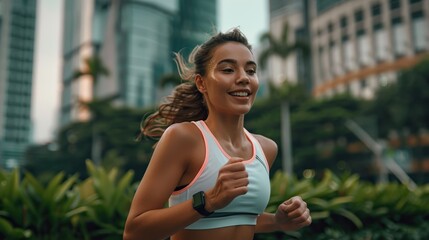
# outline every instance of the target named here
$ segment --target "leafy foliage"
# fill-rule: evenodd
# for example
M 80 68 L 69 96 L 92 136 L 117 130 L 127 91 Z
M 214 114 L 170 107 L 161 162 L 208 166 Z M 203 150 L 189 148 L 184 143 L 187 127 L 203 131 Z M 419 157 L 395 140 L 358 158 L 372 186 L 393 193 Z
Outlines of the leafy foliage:
M 63 172 L 58 173 L 47 184 L 37 180 L 31 173 L 25 173 L 21 182 L 18 168 L 10 173 L 0 171 L 0 239 L 121 239 L 125 221 L 136 186 L 132 181 L 134 172 L 129 171 L 121 176 L 117 168 L 107 169 L 100 167 L 96 167 L 88 160 L 87 165 L 90 177 L 80 182 L 76 175 L 66 178 Z
M 40 181 L 27 172 L 21 176 L 18 169 L 11 172 L 0 171 L 0 239 L 121 239 L 130 204 L 138 183 L 132 181 L 134 172 L 129 171 L 122 175 L 116 167 L 109 169 L 95 166 L 91 161 L 86 162 L 89 178 L 80 181 L 76 176 L 65 177 L 64 173 L 58 173 L 47 184 Z M 298 194 L 308 203 L 313 219 L 312 225 L 295 232 L 284 233 L 280 232 L 269 234 L 256 234 L 255 239 L 371 239 L 408 239 L 423 240 L 429 237 L 428 223 L 429 209 L 429 185 L 421 185 L 412 192 L 405 186 L 397 183 L 377 184 L 363 181 L 355 174 L 336 175 L 327 169 L 321 178 L 315 175 L 299 180 L 295 177 L 276 172 L 271 181 L 271 196 L 267 211 L 274 212 L 280 202 Z
M 100 76 L 105 76 L 109 75 L 109 71 L 105 66 L 102 60 L 99 56 L 93 56 L 88 58 L 84 59 L 84 65 L 82 70 L 76 70 L 73 75 L 73 78 L 76 79 L 82 76 L 91 76 L 92 79 L 94 83 L 94 85 L 96 84 Z
M 429 199 L 429 185 L 420 185 L 416 191 L 410 191 L 406 186 L 397 183 L 377 184 L 361 181 L 358 175 L 354 174 L 335 175 L 332 171 L 326 170 L 321 178 L 313 176 L 299 180 L 294 176 L 290 176 L 277 172 L 271 180 L 271 196 L 267 211 L 274 212 L 279 204 L 290 197 L 300 195 L 308 204 L 313 221 L 311 225 L 296 232 L 288 233 L 258 234 L 255 239 L 315 239 L 319 240 L 332 239 L 375 239 L 379 240 L 386 239 L 426 239 L 429 235 L 428 224 L 429 208 L 426 203 Z

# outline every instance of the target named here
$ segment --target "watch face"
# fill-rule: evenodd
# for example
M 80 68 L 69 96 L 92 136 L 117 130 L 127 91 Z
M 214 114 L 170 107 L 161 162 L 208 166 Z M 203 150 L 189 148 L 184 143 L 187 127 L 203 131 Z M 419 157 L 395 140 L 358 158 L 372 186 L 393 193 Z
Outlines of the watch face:
M 200 193 L 196 193 L 198 194 L 194 194 L 193 199 L 193 204 L 195 207 L 199 207 L 203 205 L 204 203 L 203 195 Z
M 213 213 L 212 212 L 208 212 L 205 208 L 205 199 L 204 192 L 202 191 L 199 192 L 193 195 L 193 208 L 202 215 L 204 216 L 208 216 Z

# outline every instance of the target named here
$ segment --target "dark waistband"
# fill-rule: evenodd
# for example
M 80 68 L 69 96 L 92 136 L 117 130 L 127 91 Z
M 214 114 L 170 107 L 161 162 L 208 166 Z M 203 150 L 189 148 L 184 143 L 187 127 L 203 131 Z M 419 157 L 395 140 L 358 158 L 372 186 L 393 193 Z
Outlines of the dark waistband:
M 203 218 L 219 218 L 232 216 L 237 215 L 252 215 L 256 216 L 259 215 L 255 213 L 243 212 L 215 212 L 210 215 Z

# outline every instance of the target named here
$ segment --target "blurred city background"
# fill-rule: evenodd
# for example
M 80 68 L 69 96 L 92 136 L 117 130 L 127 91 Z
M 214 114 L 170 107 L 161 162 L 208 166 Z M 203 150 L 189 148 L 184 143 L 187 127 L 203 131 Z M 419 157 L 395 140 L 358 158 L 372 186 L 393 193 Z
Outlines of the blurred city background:
M 282 197 L 302 193 L 316 212 L 313 233 L 319 233 L 322 239 L 424 239 L 429 236 L 428 224 L 429 178 L 429 0 L 26 0 L 0 0 L 0 171 L 0 196 L 12 196 L 11 190 L 1 190 L 10 181 L 15 183 L 18 195 L 35 188 L 43 192 L 43 186 L 70 182 L 79 187 L 79 199 L 83 197 L 81 188 L 90 179 L 107 179 L 106 188 L 113 187 L 120 175 L 129 188 L 122 185 L 124 198 L 116 210 L 124 212 L 136 182 L 141 178 L 151 156 L 153 139 L 136 140 L 141 122 L 180 81 L 173 58 L 173 52 L 189 53 L 195 45 L 202 43 L 213 33 L 239 27 L 249 39 L 258 62 L 259 92 L 253 108 L 246 116 L 246 129 L 274 139 L 279 147 L 279 154 L 271 172 L 273 192 L 268 211 Z M 16 220 L 4 199 L 0 204 L 0 230 L 15 232 L 22 239 L 37 236 L 39 230 L 22 223 L 22 210 L 16 209 Z M 117 239 L 123 225 L 109 225 L 118 213 L 111 213 L 104 220 L 93 216 L 89 228 L 102 229 L 94 239 Z M 86 225 L 75 222 L 90 210 L 79 205 L 70 205 L 63 224 L 88 229 Z M 345 238 L 341 231 L 370 228 L 365 220 L 376 222 L 372 230 L 357 232 L 354 238 Z M 54 199 L 67 198 L 72 189 L 71 185 L 63 185 L 64 194 Z M 305 231 L 287 236 L 298 239 L 311 233 Z M 283 239 L 283 235 L 274 235 L 265 239 Z M 417 216 L 410 222 L 404 221 L 409 215 Z M 343 223 L 340 230 L 334 228 L 338 222 Z M 372 233 L 390 230 L 387 235 Z M 96 185 L 92 190 L 101 196 Z M 21 187 L 17 179 L 24 179 Z

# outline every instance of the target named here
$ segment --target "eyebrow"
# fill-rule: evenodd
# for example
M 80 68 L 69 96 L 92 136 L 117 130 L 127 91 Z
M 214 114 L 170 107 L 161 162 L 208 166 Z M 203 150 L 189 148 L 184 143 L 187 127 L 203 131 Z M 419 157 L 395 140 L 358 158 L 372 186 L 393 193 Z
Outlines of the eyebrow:
M 220 61 L 220 63 L 219 61 L 217 65 L 219 65 L 223 63 L 226 63 L 237 64 L 237 61 L 233 59 L 224 59 Z M 251 61 L 247 61 L 246 64 L 247 65 L 253 65 L 257 66 L 256 62 L 249 60 Z

